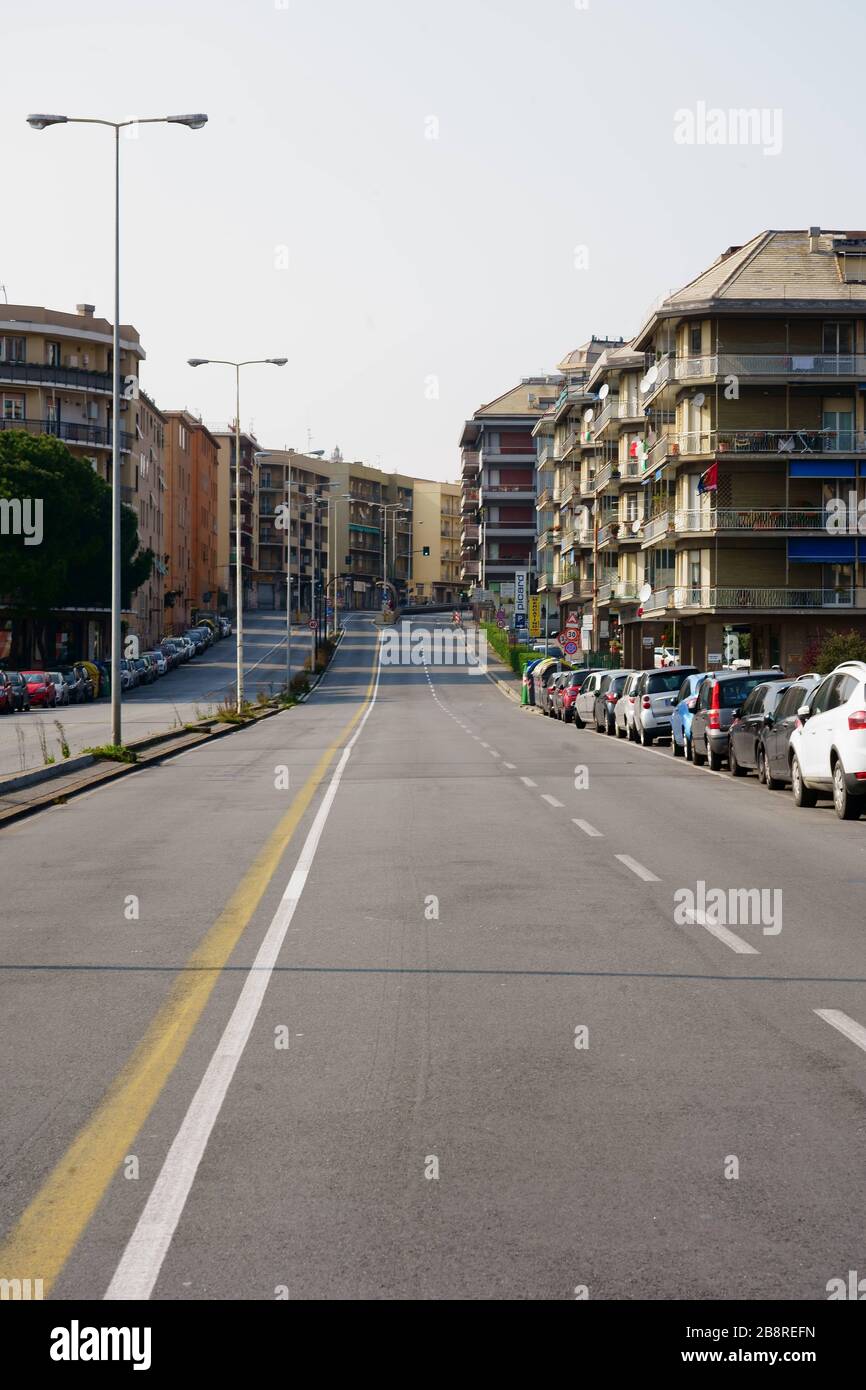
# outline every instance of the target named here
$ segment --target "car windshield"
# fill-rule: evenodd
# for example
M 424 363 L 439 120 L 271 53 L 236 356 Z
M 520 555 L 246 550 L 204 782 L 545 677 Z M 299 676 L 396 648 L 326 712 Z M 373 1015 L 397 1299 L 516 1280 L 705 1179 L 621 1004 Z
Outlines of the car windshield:
M 648 679 L 646 690 L 649 695 L 679 690 L 683 680 L 682 672 L 671 671 L 654 673 Z
M 46 679 L 45 673 L 35 672 L 24 672 L 23 675 L 24 680 L 30 683 L 45 683 Z
M 618 694 L 621 693 L 628 679 L 627 674 L 613 676 L 608 687 L 610 692 Z
M 719 705 L 723 708 L 734 709 L 744 703 L 748 696 L 757 686 L 766 683 L 766 675 L 761 676 L 749 676 L 734 680 L 726 680 L 718 682 L 719 692 Z

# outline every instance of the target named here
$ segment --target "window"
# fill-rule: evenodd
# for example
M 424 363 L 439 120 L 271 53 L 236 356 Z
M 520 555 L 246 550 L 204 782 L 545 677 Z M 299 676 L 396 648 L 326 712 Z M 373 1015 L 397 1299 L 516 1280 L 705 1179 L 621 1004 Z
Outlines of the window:
M 7 362 L 24 362 L 26 358 L 26 339 L 22 337 L 0 337 L 0 361 Z
M 690 325 L 689 332 L 689 345 L 690 353 L 697 356 L 701 355 L 702 349 L 702 324 L 699 323 Z
M 742 708 L 742 716 L 745 717 L 757 711 L 763 697 L 766 692 L 766 687 L 760 687 L 752 691 Z
M 853 350 L 853 326 L 850 322 L 840 321 L 832 321 L 824 323 L 823 330 L 823 353 L 834 355 L 850 354 Z
M 57 341 L 47 341 L 45 345 L 45 356 L 46 364 L 53 367 L 59 367 L 61 364 L 61 344 Z
M 810 711 L 813 715 L 823 713 L 829 706 L 829 701 L 831 693 L 831 689 L 834 683 L 834 677 L 829 677 L 818 687 L 816 692 L 810 703 Z
M 9 420 L 22 421 L 25 419 L 25 397 L 22 395 L 5 395 L 3 399 L 3 419 L 9 421 Z

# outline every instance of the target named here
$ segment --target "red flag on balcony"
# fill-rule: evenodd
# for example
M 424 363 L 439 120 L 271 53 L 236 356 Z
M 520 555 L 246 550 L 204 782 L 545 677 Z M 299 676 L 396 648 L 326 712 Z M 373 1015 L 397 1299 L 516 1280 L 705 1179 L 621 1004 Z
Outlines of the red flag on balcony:
M 699 479 L 697 490 L 699 494 L 713 490 L 717 490 L 718 484 L 718 464 L 714 462 Z

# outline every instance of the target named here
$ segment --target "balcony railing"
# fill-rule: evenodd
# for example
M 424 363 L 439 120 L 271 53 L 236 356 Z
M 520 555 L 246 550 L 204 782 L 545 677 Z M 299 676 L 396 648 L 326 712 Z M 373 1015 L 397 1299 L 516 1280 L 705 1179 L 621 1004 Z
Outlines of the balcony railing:
M 22 430 L 34 435 L 45 434 L 59 438 L 67 443 L 110 448 L 112 444 L 112 432 L 110 427 L 85 423 L 27 418 L 28 419 L 0 419 L 0 429 L 9 430 Z M 121 450 L 129 452 L 133 443 L 133 435 L 121 430 L 120 439 Z
M 463 488 L 462 495 L 461 506 L 463 511 L 477 508 L 479 501 L 479 488 Z
M 825 511 L 819 508 L 720 508 L 718 509 L 679 510 L 674 513 L 674 525 L 677 532 L 753 531 L 785 532 L 790 530 L 805 531 L 826 531 L 827 519 Z M 851 533 L 857 533 L 856 522 Z
M 476 524 L 466 524 L 461 531 L 461 545 L 468 542 L 477 543 L 479 539 L 479 526 Z
M 665 511 L 655 516 L 648 521 L 644 523 L 641 539 L 644 546 L 648 546 L 665 537 L 674 529 L 674 514 L 670 511 Z
M 828 378 L 854 377 L 859 378 L 866 376 L 866 354 L 819 354 L 806 352 L 785 354 L 723 353 L 674 359 L 673 377 L 679 381 L 731 376 L 743 377 Z
M 775 588 L 736 586 L 679 586 L 655 593 L 644 607 L 648 610 L 664 607 L 674 609 L 711 609 L 731 611 L 764 610 L 803 610 L 853 608 L 857 605 L 854 590 Z
M 113 387 L 111 372 L 80 368 L 16 362 L 0 362 L 0 382 L 13 384 L 51 386 L 102 394 L 111 395 Z
M 709 456 L 732 453 L 746 456 L 765 455 L 856 454 L 866 452 L 866 434 L 855 430 L 814 429 L 803 427 L 780 429 L 774 427 L 766 429 L 723 429 L 670 435 L 658 440 L 649 450 L 646 469 L 651 470 L 666 460 L 680 455 Z

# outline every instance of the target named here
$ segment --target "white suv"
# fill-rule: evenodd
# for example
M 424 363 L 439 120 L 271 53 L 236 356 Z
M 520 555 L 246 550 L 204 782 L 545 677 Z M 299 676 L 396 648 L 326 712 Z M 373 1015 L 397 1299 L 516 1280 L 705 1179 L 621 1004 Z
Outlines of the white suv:
M 832 796 L 837 815 L 843 819 L 857 819 L 866 806 L 866 662 L 853 661 L 842 663 L 815 688 L 808 701 L 798 711 L 798 722 L 791 734 L 789 749 L 792 791 L 797 806 L 813 807 L 819 796 Z

